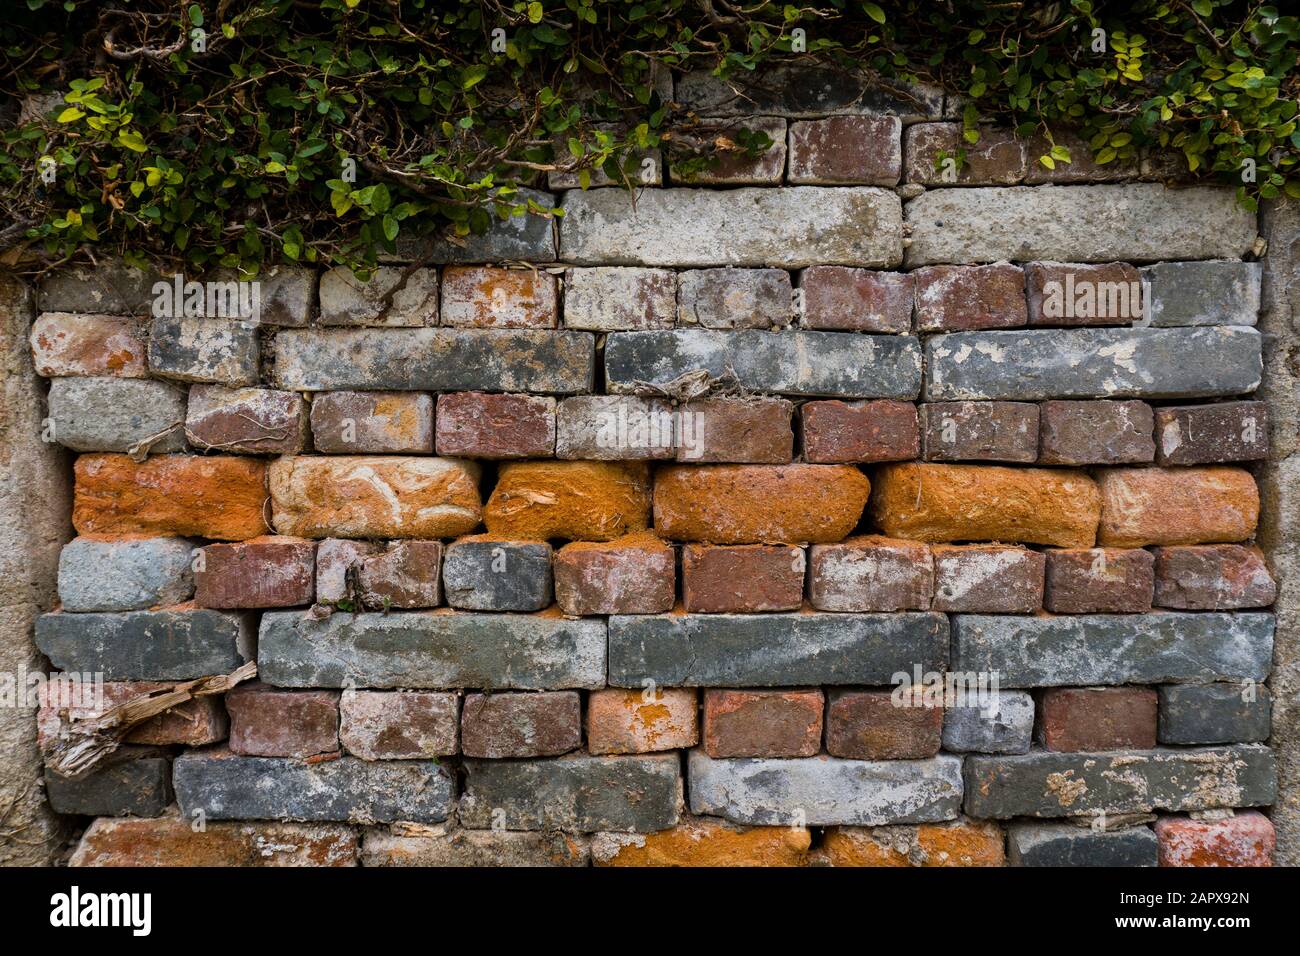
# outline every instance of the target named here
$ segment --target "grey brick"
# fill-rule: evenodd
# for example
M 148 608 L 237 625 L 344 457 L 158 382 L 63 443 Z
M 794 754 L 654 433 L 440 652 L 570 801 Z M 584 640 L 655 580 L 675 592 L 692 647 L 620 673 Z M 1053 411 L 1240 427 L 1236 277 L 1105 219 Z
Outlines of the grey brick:
M 398 235 L 395 256 L 380 256 L 385 261 L 423 261 L 440 264 L 477 264 L 487 262 L 518 261 L 545 263 L 555 261 L 555 244 L 552 218 L 529 213 L 521 216 L 508 215 L 503 219 L 490 209 L 491 217 L 484 232 L 472 233 L 453 242 L 441 235 L 428 236 Z M 542 210 L 555 207 L 555 197 L 550 193 L 524 188 L 516 191 L 510 202 L 533 202 Z
M 64 546 L 59 556 L 58 591 L 62 609 L 68 612 L 132 611 L 157 606 L 183 603 L 193 597 L 194 585 L 191 564 L 197 543 L 187 539 L 166 537 L 98 540 L 79 536 Z
M 1270 736 L 1271 696 L 1268 687 L 1252 683 L 1212 683 L 1203 685 L 1168 685 L 1159 688 L 1158 737 L 1161 743 L 1182 745 L 1263 742 Z
M 447 546 L 443 564 L 443 581 L 447 602 L 452 607 L 473 611 L 539 611 L 550 605 L 552 598 L 552 547 L 544 542 L 520 542 L 481 540 L 461 540 Z
M 905 123 L 940 118 L 944 99 L 943 90 L 937 86 L 880 80 L 863 72 L 853 72 L 831 64 L 800 63 L 767 65 L 751 74 L 737 69 L 723 79 L 706 70 L 689 71 L 676 82 L 674 95 L 686 108 L 707 116 L 768 115 L 791 117 L 836 115 L 896 115 Z
M 679 277 L 677 316 L 679 325 L 697 325 L 708 329 L 779 328 L 790 325 L 793 319 L 792 285 L 789 273 L 780 269 L 702 269 L 683 272 Z
M 256 326 L 250 322 L 209 318 L 156 318 L 152 325 L 148 348 L 148 359 L 151 373 L 163 377 L 192 382 L 211 382 L 230 385 L 252 385 L 258 381 L 260 352 Z
M 944 708 L 943 745 L 945 750 L 958 753 L 974 752 L 1019 754 L 1028 752 L 1031 746 L 1035 712 L 1033 699 L 1029 693 L 1017 691 L 999 691 L 988 705 L 951 706 Z
M 316 312 L 318 278 L 314 269 L 285 264 L 266 268 L 249 281 L 258 283 L 258 321 L 262 326 L 301 327 L 308 325 Z M 217 270 L 209 279 L 226 282 L 239 280 L 237 270 Z
M 1008 827 L 1008 864 L 1014 866 L 1031 867 L 1157 867 L 1158 841 L 1150 827 L 1138 826 L 1117 830 L 1095 830 L 1072 823 L 1016 823 Z
M 100 313 L 114 315 L 141 315 L 149 313 L 154 298 L 152 287 L 162 277 L 154 271 L 141 271 L 116 259 L 100 261 L 92 265 L 70 266 L 53 271 L 43 278 L 37 292 L 37 310 L 47 312 Z
M 60 612 L 45 614 L 36 620 L 35 643 L 58 669 L 71 672 L 101 672 L 105 680 L 184 680 L 231 671 L 243 662 L 249 635 L 245 616 L 203 609 L 74 614 Z
M 676 411 L 668 401 L 630 396 L 591 395 L 564 399 L 557 405 L 555 456 L 562 459 L 597 460 L 621 460 L 672 459 L 676 457 Z
M 671 328 L 674 323 L 676 306 L 677 274 L 669 270 L 628 267 L 569 268 L 564 275 L 564 327 L 572 329 L 582 329 L 602 332 L 639 329 Z
M 186 412 L 186 390 L 161 381 L 106 377 L 79 377 L 53 379 L 48 396 L 49 416 L 53 425 L 53 437 L 59 444 L 77 451 L 125 452 L 144 439 L 161 434 L 161 438 L 147 448 L 154 453 L 182 451 L 186 446 L 183 426 Z
M 519 867 L 587 866 L 590 860 L 590 848 L 584 838 L 557 831 L 519 831 L 488 829 L 466 829 L 448 824 L 440 824 L 417 836 L 396 835 L 385 829 L 369 829 L 365 832 L 361 857 L 363 866 L 478 867 L 514 866 Z
M 1230 260 L 1198 262 L 1160 262 L 1140 270 L 1146 289 L 1148 323 L 1156 327 L 1171 326 L 1228 325 L 1254 326 L 1258 318 L 1263 267 L 1261 263 Z
M 91 816 L 119 816 L 156 817 L 161 815 L 172 801 L 171 762 L 161 750 L 154 748 L 125 746 L 119 749 L 88 773 L 74 778 L 63 777 L 48 767 L 44 772 L 45 791 L 51 808 L 57 813 Z
M 1028 401 L 1057 398 L 1185 398 L 1235 395 L 1252 391 L 1260 384 L 1262 364 L 1260 335 L 1245 326 L 1183 329 L 1105 328 L 963 332 L 927 338 L 925 398 L 930 401 L 996 399 Z
M 320 280 L 320 318 L 323 325 L 350 326 L 407 327 L 433 326 L 438 324 L 439 308 L 439 287 L 437 270 L 424 268 L 411 271 L 402 289 L 396 289 L 406 271 L 395 267 L 379 267 L 368 282 L 362 282 L 347 267 L 337 267 L 324 273 Z M 383 299 L 396 288 L 390 306 L 384 311 Z

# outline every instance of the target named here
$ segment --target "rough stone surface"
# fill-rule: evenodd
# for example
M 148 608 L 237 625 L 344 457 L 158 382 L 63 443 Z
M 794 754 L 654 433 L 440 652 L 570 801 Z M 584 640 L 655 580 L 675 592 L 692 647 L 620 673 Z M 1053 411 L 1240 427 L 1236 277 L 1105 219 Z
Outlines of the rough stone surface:
M 59 554 L 58 593 L 63 610 L 71 612 L 128 611 L 184 603 L 194 594 L 194 586 L 191 565 L 194 555 L 195 542 L 186 539 L 137 537 L 107 538 L 79 537 L 68 543 Z
M 1005 261 L 989 265 L 975 266 L 936 265 L 921 268 L 912 273 L 916 284 L 915 306 L 917 329 L 922 331 L 975 330 L 1023 326 L 1026 322 L 1025 277 L 1021 268 Z
M 314 598 L 315 544 L 303 539 L 267 536 L 236 543 L 207 545 L 194 564 L 195 603 L 201 607 L 224 609 L 278 607 L 288 607 L 311 604 Z
M 323 604 L 335 604 L 341 601 L 352 601 L 351 608 L 356 609 L 358 597 L 355 586 L 355 571 L 349 581 L 349 569 L 358 568 L 365 557 L 380 552 L 383 546 L 373 542 L 327 538 L 318 542 L 316 553 L 316 602 Z
M 1224 325 L 1255 325 L 1260 307 L 1260 294 L 1263 265 L 1258 262 L 1223 261 L 1160 262 L 1141 269 L 1142 278 L 1149 288 L 1149 318 L 1153 326 Z
M 936 611 L 999 614 L 1032 613 L 1041 609 L 1044 590 L 1045 558 L 1042 552 L 1019 547 L 995 545 L 936 545 L 931 548 L 934 569 L 935 589 L 931 608 Z
M 608 614 L 654 614 L 671 610 L 675 597 L 675 551 L 652 533 L 646 532 L 626 536 L 609 542 L 573 542 L 561 548 L 554 556 L 554 581 L 556 601 L 564 614 L 574 616 Z
M 801 409 L 801 436 L 805 457 L 809 463 L 865 462 L 909 460 L 920 456 L 920 440 L 917 409 L 910 401 L 886 400 L 859 402 L 821 401 L 807 402 Z
M 73 376 L 115 376 L 129 378 L 147 378 L 147 339 L 138 322 L 131 319 L 105 315 L 48 312 L 39 316 L 31 326 L 30 343 L 35 372 L 44 377 Z
M 1056 549 L 1045 551 L 1046 567 L 1044 606 L 1046 610 L 1061 614 L 1114 613 L 1138 613 L 1151 610 L 1154 584 L 1154 557 L 1150 551 L 1142 549 L 1097 548 L 1093 549 Z
M 333 754 L 339 751 L 339 695 L 337 691 L 306 690 L 285 690 L 255 682 L 241 685 L 226 694 L 225 701 L 230 718 L 229 750 L 233 753 L 249 756 L 309 758 L 324 754 Z
M 587 698 L 586 726 L 588 749 L 591 754 L 620 754 L 645 753 L 694 747 L 699 741 L 699 723 L 696 691 L 692 688 L 660 688 L 640 690 L 609 689 L 592 691 Z
M 339 736 L 342 746 L 348 753 L 366 760 L 402 760 L 434 758 L 458 753 L 458 719 L 459 703 L 457 694 L 419 691 L 385 692 L 348 690 L 341 695 Z
M 311 268 L 282 264 L 263 268 L 253 281 L 259 282 L 259 322 L 263 325 L 286 327 L 302 327 L 307 325 L 318 309 L 317 271 Z M 219 281 L 237 280 L 239 276 L 236 270 L 218 270 L 213 278 Z
M 681 547 L 683 609 L 688 613 L 753 613 L 797 610 L 802 603 L 806 558 L 803 548 L 758 545 L 719 546 L 688 544 Z
M 48 680 L 38 689 L 37 740 L 43 754 L 51 754 L 58 744 L 71 739 L 70 722 L 97 717 L 115 707 L 135 698 L 170 692 L 176 685 L 165 682 L 126 682 L 104 681 L 101 696 L 88 689 L 88 684 L 69 678 Z M 122 739 L 127 744 L 203 746 L 225 740 L 228 730 L 228 720 L 223 701 L 219 696 L 203 696 L 187 701 L 133 726 Z
M 351 454 L 430 454 L 434 446 L 434 403 L 431 395 L 394 392 L 372 392 L 343 391 L 318 394 L 312 402 L 310 416 L 313 443 L 317 452 Z
M 1045 401 L 1039 407 L 1039 463 L 1054 465 L 1105 465 L 1150 463 L 1156 454 L 1153 437 L 1154 415 L 1152 408 L 1143 401 Z
M 643 463 L 582 462 L 512 462 L 500 466 L 497 483 L 484 509 L 484 522 L 489 533 L 513 538 L 538 540 L 557 539 L 606 541 L 647 529 L 651 506 L 649 473 Z
M 185 435 L 180 426 L 185 417 L 185 392 L 165 382 L 112 377 L 54 378 L 47 398 L 52 437 L 60 444 L 77 451 L 126 452 L 138 444 L 155 453 L 183 451 L 185 447 Z
M 228 388 L 223 386 L 198 384 L 190 388 L 184 435 L 196 448 L 248 454 L 296 454 L 304 449 L 307 435 L 307 419 L 305 403 L 297 393 L 261 388 Z
M 70 867 L 292 867 L 355 866 L 359 842 L 355 831 L 345 826 L 327 824 L 317 825 L 272 822 L 262 823 L 212 822 L 201 831 L 194 831 L 191 821 L 171 813 L 155 819 L 96 819 L 85 832 L 68 863 Z
M 1039 407 L 1031 403 L 1007 402 L 944 402 L 923 404 L 919 409 L 924 458 L 928 461 L 976 460 L 1032 463 L 1038 458 Z
M 1162 465 L 1181 465 L 1258 460 L 1268 457 L 1269 416 L 1266 402 L 1244 401 L 1212 404 L 1158 408 L 1155 413 L 1156 461 Z
M 773 115 L 789 117 L 839 115 L 897 116 L 904 124 L 940 118 L 944 96 L 940 88 L 928 85 L 886 81 L 862 72 L 849 72 L 833 64 L 801 61 L 797 63 L 774 62 L 743 76 L 739 71 L 723 79 L 704 69 L 688 72 L 675 82 L 674 95 L 686 107 L 704 115 L 723 116 Z
M 665 328 L 673 327 L 676 309 L 677 275 L 670 270 L 623 267 L 568 268 L 564 276 L 564 324 L 566 328 L 603 332 Z
M 571 691 L 537 693 L 470 694 L 466 696 L 461 717 L 461 750 L 467 757 L 488 758 L 529 758 L 555 756 L 577 749 L 582 743 L 581 699 L 578 693 Z
M 760 757 L 811 757 L 819 752 L 822 738 L 824 702 L 821 689 L 761 690 L 707 689 L 703 696 L 703 749 L 711 758 Z
M 808 600 L 814 608 L 824 611 L 878 612 L 929 609 L 934 588 L 933 564 L 928 546 L 917 542 L 872 535 L 850 538 L 837 544 L 814 544 L 809 551 Z
M 532 269 L 510 269 L 474 266 L 450 266 L 442 272 L 441 319 L 444 326 L 468 328 L 555 328 L 558 324 L 558 278 L 550 273 Z
M 452 607 L 473 611 L 539 611 L 551 604 L 552 588 L 552 548 L 545 542 L 511 541 L 486 535 L 454 541 L 446 549 L 443 564 L 443 585 L 447 602 Z
M 797 184 L 833 185 L 856 184 L 892 186 L 899 182 L 902 166 L 901 123 L 897 116 L 838 116 L 817 120 L 791 122 L 789 129 L 789 182 Z
M 426 261 L 436 263 L 473 263 L 506 261 L 551 262 L 555 257 L 555 242 L 552 217 L 528 213 L 518 216 L 510 214 L 513 203 L 534 203 L 539 209 L 548 210 L 556 205 L 553 194 L 521 187 L 499 211 L 507 214 L 492 217 L 485 232 L 457 238 L 455 243 L 443 236 L 414 236 L 400 235 L 397 241 L 396 259 L 407 261 Z
M 1268 607 L 1277 597 L 1277 586 L 1259 548 L 1239 545 L 1193 545 L 1155 548 L 1155 602 L 1157 606 L 1185 610 L 1223 610 Z
M 156 318 L 153 323 L 148 344 L 148 360 L 151 373 L 162 377 L 191 382 L 211 382 L 233 386 L 252 385 L 258 381 L 260 352 L 256 326 L 249 322 L 204 318 Z
M 213 674 L 227 674 L 243 663 L 247 647 L 245 622 L 237 615 L 201 609 L 78 614 L 58 613 L 44 614 L 37 620 L 35 644 L 59 670 L 71 672 L 101 672 L 106 681 L 151 680 L 187 680 Z
M 1177 745 L 1262 742 L 1268 739 L 1270 732 L 1271 695 L 1267 687 L 1243 680 L 1239 683 L 1216 683 L 1200 685 L 1167 685 L 1159 688 L 1159 711 L 1158 734 L 1161 743 Z
M 1037 737 L 1046 749 L 1060 752 L 1105 751 L 1131 749 L 1141 750 L 1155 748 L 1158 698 L 1155 688 L 1123 687 L 1098 688 L 1053 688 L 1042 693 L 1037 710 Z
M 1166 816 L 1155 823 L 1154 830 L 1159 842 L 1159 866 L 1166 867 L 1268 867 L 1273 866 L 1276 838 L 1273 823 L 1258 811 L 1242 811 L 1223 820 L 1200 820 Z
M 781 269 L 703 269 L 681 272 L 678 278 L 677 319 L 679 325 L 696 325 L 709 329 L 758 329 L 781 328 L 789 325 L 793 319 L 791 282 L 789 273 Z
M 1118 830 L 1090 829 L 1071 823 L 1016 823 L 1008 826 L 1008 865 L 1026 867 L 1153 867 L 1157 865 L 1157 840 L 1151 829 L 1145 826 L 1136 826 Z
M 557 831 L 539 832 L 501 830 L 471 830 L 440 824 L 432 828 L 422 828 L 419 835 L 402 835 L 375 829 L 366 831 L 361 858 L 366 867 L 410 866 L 415 867 L 586 867 L 590 858 L 588 846 L 582 838 Z
M 990 699 L 973 701 L 945 708 L 943 717 L 942 744 L 944 750 L 957 753 L 995 753 L 1018 754 L 1027 753 L 1031 747 L 1035 712 L 1035 706 L 1031 694 L 1019 691 L 1000 691 L 989 695 Z
M 105 259 L 93 266 L 81 265 L 63 267 L 44 276 L 38 291 L 38 304 L 41 311 L 92 312 L 119 315 L 146 314 L 153 299 L 151 289 L 158 276 L 154 273 L 129 266 L 120 259 Z
M 1238 468 L 1215 466 L 1196 468 L 1167 469 L 1157 468 L 1105 469 L 1098 474 L 1102 503 L 1097 542 L 1103 546 L 1138 547 L 1149 545 L 1184 545 L 1243 541 L 1255 535 L 1260 503 L 1256 482 L 1249 472 Z
M 404 285 L 399 289 L 404 270 L 390 267 L 379 267 L 369 281 L 363 283 L 347 267 L 338 267 L 327 271 L 321 276 L 319 294 L 321 321 L 323 325 L 406 327 L 438 324 L 438 275 L 434 269 L 416 269 L 407 277 Z M 391 302 L 386 308 L 383 300 L 392 292 Z
M 816 265 L 802 271 L 799 284 L 803 307 L 801 325 L 809 329 L 895 333 L 906 333 L 911 330 L 915 280 L 911 273 L 884 272 L 841 266 L 824 266 Z

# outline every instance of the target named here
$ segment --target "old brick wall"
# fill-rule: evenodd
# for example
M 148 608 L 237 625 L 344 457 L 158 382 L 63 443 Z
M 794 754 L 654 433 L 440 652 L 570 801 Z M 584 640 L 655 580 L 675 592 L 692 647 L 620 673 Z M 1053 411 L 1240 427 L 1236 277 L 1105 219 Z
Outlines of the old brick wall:
M 1295 799 L 1278 791 L 1296 772 L 1289 700 L 1271 724 L 1271 695 L 1295 682 L 1294 629 L 1278 634 L 1279 683 L 1274 685 L 1274 604 L 1292 614 L 1290 315 L 1278 312 L 1293 273 L 1294 211 L 1280 206 L 1261 225 L 1225 189 L 1164 182 L 1167 164 L 1038 166 L 1039 147 L 990 128 L 957 171 L 942 162 L 961 145 L 941 94 L 787 85 L 782 95 L 734 101 L 709 77 L 682 76 L 675 95 L 719 127 L 761 125 L 780 145 L 757 161 L 736 157 L 686 185 L 654 156 L 640 192 L 548 182 L 564 217 L 512 219 L 464 246 L 411 244 L 367 286 L 345 272 L 284 268 L 261 279 L 257 321 L 169 313 L 154 303 L 153 276 L 110 264 L 47 276 L 30 339 L 56 441 L 75 453 L 74 539 L 59 555 L 59 609 L 37 621 L 35 643 L 57 669 L 103 674 L 107 706 L 148 689 L 257 661 L 259 680 L 141 727 L 108 765 L 79 780 L 45 774 L 52 808 L 89 824 L 71 860 L 80 866 L 127 862 L 968 865 L 1265 863 L 1296 860 Z M 39 718 L 41 746 L 52 752 L 74 714 L 48 701 Z

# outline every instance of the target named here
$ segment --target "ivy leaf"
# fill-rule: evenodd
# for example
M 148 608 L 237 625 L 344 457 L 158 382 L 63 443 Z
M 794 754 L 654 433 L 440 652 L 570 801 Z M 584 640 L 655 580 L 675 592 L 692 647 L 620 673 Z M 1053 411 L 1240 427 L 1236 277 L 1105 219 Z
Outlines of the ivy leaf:
M 382 226 L 384 235 L 387 240 L 391 242 L 396 238 L 399 232 L 399 223 L 390 215 L 384 215 L 382 221 Z
M 462 90 L 468 90 L 472 88 L 484 79 L 487 75 L 489 71 L 489 66 L 482 64 L 475 64 L 465 69 L 462 75 Z
M 874 3 L 865 1 L 862 5 L 865 13 L 878 24 L 884 24 L 886 20 L 885 14 L 881 7 Z
M 82 111 L 74 107 L 68 107 L 59 114 L 57 118 L 57 122 L 62 123 L 71 123 L 83 118 L 86 114 Z
M 538 24 L 542 19 L 544 13 L 542 4 L 539 2 L 530 2 L 528 6 L 528 18 L 531 24 Z
M 117 140 L 119 144 L 133 151 L 140 153 L 146 152 L 148 148 L 143 136 L 139 132 L 129 129 L 123 129 L 118 132 Z

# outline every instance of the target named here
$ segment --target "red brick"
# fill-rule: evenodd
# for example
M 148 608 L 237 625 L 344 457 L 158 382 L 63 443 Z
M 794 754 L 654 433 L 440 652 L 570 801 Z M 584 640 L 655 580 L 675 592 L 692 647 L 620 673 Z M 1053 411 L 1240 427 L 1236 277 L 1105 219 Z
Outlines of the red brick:
M 981 460 L 1032 463 L 1038 458 L 1039 412 L 1037 404 L 1005 401 L 962 401 L 924 404 L 920 406 L 920 421 L 925 461 Z
M 1045 551 L 1046 565 L 1044 608 L 1055 613 L 1076 614 L 1099 613 L 1140 613 L 1151 609 L 1154 584 L 1154 558 L 1150 551 L 1139 549 L 1103 548 L 1081 549 L 1056 549 Z
M 54 678 L 38 686 L 37 740 L 42 753 L 51 753 L 70 722 L 96 717 L 133 698 L 172 689 L 175 684 L 159 682 L 103 682 L 102 687 L 102 707 L 97 707 L 91 693 L 92 685 Z M 156 746 L 175 745 L 202 746 L 225 740 L 228 730 L 227 714 L 219 696 L 205 696 L 190 700 L 133 727 L 123 739 L 125 743 Z
M 394 543 L 386 552 L 362 558 L 358 578 L 362 603 L 368 607 L 384 609 L 391 608 L 407 609 L 437 607 L 441 602 L 441 575 L 442 545 L 440 541 L 412 540 Z
M 704 462 L 779 464 L 790 462 L 793 457 L 792 403 L 783 399 L 708 398 L 688 403 L 680 409 L 681 421 L 676 459 L 683 462 Z
M 1161 607 L 1188 610 L 1223 610 L 1271 606 L 1276 598 L 1278 588 L 1258 547 L 1227 544 L 1160 547 L 1154 550 L 1155 604 Z
M 805 757 L 815 755 L 820 749 L 823 721 L 823 696 L 819 689 L 726 690 L 708 689 L 704 691 L 704 722 L 703 745 L 705 752 L 712 758 L 749 757 Z
M 827 704 L 826 750 L 834 756 L 852 759 L 886 760 L 891 759 L 922 759 L 937 755 L 941 745 L 943 717 L 943 707 L 926 705 L 920 693 L 900 693 L 896 690 L 831 690 Z
M 230 718 L 229 748 L 233 753 L 252 756 L 293 757 L 302 758 L 339 752 L 339 692 L 326 690 L 284 690 L 256 682 L 239 686 L 226 695 L 226 705 Z
M 640 690 L 626 690 L 610 688 L 591 692 L 588 697 L 586 722 L 588 751 L 593 754 L 632 754 L 691 748 L 699 742 L 698 702 L 694 688 L 659 688 Z
M 314 603 L 315 544 L 305 539 L 275 536 L 264 536 L 237 543 L 207 545 L 203 549 L 194 573 L 196 602 L 200 607 L 229 609 L 290 607 Z
M 1197 819 L 1170 816 L 1159 819 L 1153 826 L 1158 840 L 1158 863 L 1162 867 L 1272 867 L 1276 840 L 1274 826 L 1265 814 L 1252 810 L 1240 810 L 1225 819 Z
M 1156 747 L 1158 694 L 1154 688 L 1138 687 L 1104 687 L 1100 688 L 1053 688 L 1043 691 L 1036 710 L 1037 734 L 1040 743 L 1048 750 L 1067 752 L 1084 752 L 1129 749 L 1150 749 Z
M 860 184 L 890 186 L 897 185 L 902 174 L 901 123 L 896 116 L 833 116 L 825 119 L 791 122 L 789 129 L 789 182 L 816 184 Z
M 43 313 L 33 323 L 30 338 L 34 364 L 37 374 L 47 377 L 88 376 L 113 376 L 131 378 L 147 378 L 147 337 L 136 320 L 105 315 L 57 313 Z
M 554 398 L 540 396 L 463 392 L 438 395 L 436 414 L 436 446 L 438 454 L 490 459 L 508 459 L 538 457 L 550 457 L 554 454 L 556 403 Z
M 555 553 L 553 569 L 556 601 L 565 614 L 573 615 L 660 613 L 672 609 L 675 595 L 675 557 L 673 549 L 649 531 L 625 536 L 610 542 L 572 542 Z
M 465 756 L 488 758 L 516 758 L 556 756 L 581 747 L 581 706 L 579 693 L 571 691 L 534 693 L 469 694 L 465 699 L 461 723 L 461 747 Z
M 954 545 L 936 544 L 931 547 L 934 566 L 935 588 L 932 610 L 953 613 L 976 613 L 999 614 L 1032 613 L 1041 609 L 1044 591 L 1045 559 L 1043 553 L 1025 548 L 995 544 Z
M 801 606 L 806 563 L 805 551 L 798 547 L 754 545 L 722 546 L 687 544 L 682 547 L 683 607 L 687 613 L 752 613 L 796 610 Z
M 557 293 L 557 277 L 537 269 L 510 269 L 482 266 L 448 266 L 443 270 L 441 293 L 441 321 L 444 326 L 479 328 L 555 328 L 558 324 Z
M 697 154 L 685 148 L 675 149 L 669 171 L 673 183 L 696 185 L 780 185 L 785 170 L 787 129 L 786 121 L 778 117 L 745 116 L 734 119 L 706 119 L 675 135 L 680 146 L 711 151 L 710 161 L 705 169 L 684 175 L 680 169 L 680 162 Z M 739 144 L 746 133 L 752 135 L 763 132 L 774 144 L 754 157 L 750 155 Z
M 873 535 L 850 538 L 838 544 L 813 545 L 810 551 L 809 600 L 813 607 L 826 611 L 857 612 L 887 612 L 905 610 L 925 610 L 929 608 L 934 588 L 933 566 L 929 547 L 922 543 Z
M 1142 291 L 1139 272 L 1134 266 L 1124 263 L 1092 264 L 1069 264 L 1049 262 L 1033 262 L 1025 266 L 1029 325 L 1062 327 L 1130 324 L 1142 318 Z
M 913 273 L 916 284 L 916 324 L 919 331 L 970 330 L 1018 327 L 1026 324 L 1026 308 L 1023 271 L 1019 267 L 1004 262 L 987 265 L 941 265 L 922 267 Z
M 454 693 L 426 691 L 347 691 L 342 695 L 340 710 L 340 738 L 342 745 L 349 753 L 367 760 L 426 759 L 458 753 L 458 695 Z
M 1269 417 L 1267 404 L 1256 400 L 1196 405 L 1162 407 L 1155 410 L 1156 462 L 1162 465 L 1191 465 L 1264 459 L 1268 456 Z
M 433 451 L 434 405 L 431 395 L 419 393 L 371 391 L 338 391 L 319 393 L 313 399 L 310 415 L 311 427 L 316 452 L 325 453 L 360 454 L 427 454 Z
M 185 425 L 185 437 L 197 448 L 249 454 L 271 453 L 280 454 L 295 454 L 303 450 L 307 435 L 307 412 L 302 396 L 294 392 L 257 388 L 231 388 L 219 385 L 197 384 L 190 387 Z
M 871 400 L 856 402 L 830 401 L 810 401 L 801 408 L 801 440 L 807 462 L 818 463 L 907 461 L 920 455 L 920 434 L 916 406 L 909 402 L 893 400 Z
M 907 182 L 938 186 L 953 185 L 1012 185 L 1021 181 L 1026 173 L 1029 160 L 1024 140 L 1015 136 L 1014 130 L 983 124 L 978 127 L 979 139 L 974 144 L 965 140 L 963 123 L 919 123 L 908 126 L 904 132 L 904 169 Z M 960 165 L 956 162 L 959 153 L 963 154 Z
M 1140 401 L 1095 400 L 1091 401 L 1045 401 L 1039 407 L 1040 434 L 1039 463 L 1055 465 L 1093 465 L 1138 464 L 1152 462 L 1155 452 L 1153 436 L 1154 418 L 1152 407 Z
M 802 326 L 810 329 L 891 333 L 905 333 L 911 330 L 914 293 L 914 280 L 911 273 L 880 272 L 844 266 L 812 266 L 802 271 L 800 283 L 803 305 Z
M 193 820 L 183 818 L 175 811 L 155 819 L 101 818 L 92 821 L 68 863 L 70 867 L 329 867 L 356 865 L 360 840 L 359 831 L 338 823 L 296 823 L 265 821 L 207 821 L 202 829 L 195 830 Z

